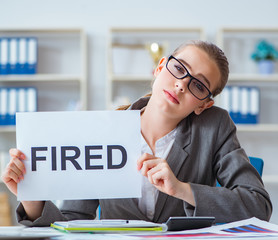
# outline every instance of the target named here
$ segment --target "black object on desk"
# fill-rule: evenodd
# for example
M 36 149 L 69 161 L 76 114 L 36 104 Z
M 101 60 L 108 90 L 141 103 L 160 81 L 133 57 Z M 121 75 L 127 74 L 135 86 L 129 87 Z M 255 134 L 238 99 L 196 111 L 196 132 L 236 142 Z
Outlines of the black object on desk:
M 185 230 L 196 229 L 200 228 L 209 227 L 214 223 L 215 219 L 215 217 L 171 217 L 167 220 L 166 224 L 168 228 L 167 230 L 170 231 L 176 231 Z

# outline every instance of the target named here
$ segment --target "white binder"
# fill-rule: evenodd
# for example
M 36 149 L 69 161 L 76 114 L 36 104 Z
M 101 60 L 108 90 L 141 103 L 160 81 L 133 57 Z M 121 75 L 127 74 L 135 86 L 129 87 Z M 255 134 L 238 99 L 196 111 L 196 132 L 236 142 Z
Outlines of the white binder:
M 27 50 L 28 48 L 27 61 L 28 71 L 26 71 L 30 74 L 32 74 L 36 73 L 37 65 L 37 39 L 35 38 L 28 38 L 27 43 L 28 45 Z
M 19 39 L 19 73 L 22 74 L 26 74 L 27 72 L 27 39 L 22 37 L 22 38 Z
M 28 88 L 27 91 L 27 111 L 29 112 L 33 112 L 37 111 L 37 92 L 35 88 Z
M 19 112 L 23 112 L 27 111 L 27 104 L 26 106 L 27 100 L 27 89 L 23 88 L 19 88 L 18 91 L 18 104 L 17 104 L 18 106 L 17 111 Z
M 9 67 L 8 72 L 10 74 L 15 74 L 17 73 L 18 55 L 18 39 L 16 38 L 9 38 L 9 64 L 8 62 Z
M 15 117 L 17 106 L 17 89 L 15 88 L 10 88 L 8 92 L 8 125 L 15 125 Z
M 6 125 L 7 123 L 7 117 L 8 107 L 7 109 L 8 105 L 7 106 L 8 102 L 8 92 L 6 88 L 1 88 L 0 91 L 0 125 Z
M 0 47 L 0 74 L 8 74 L 8 39 L 6 38 L 1 38 Z

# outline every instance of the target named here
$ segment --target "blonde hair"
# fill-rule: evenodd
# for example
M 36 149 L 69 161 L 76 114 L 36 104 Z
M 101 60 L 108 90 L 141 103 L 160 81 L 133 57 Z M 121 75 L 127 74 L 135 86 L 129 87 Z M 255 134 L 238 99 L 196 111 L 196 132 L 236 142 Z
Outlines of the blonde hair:
M 185 47 L 190 46 L 194 46 L 200 49 L 206 53 L 216 64 L 217 65 L 220 72 L 221 77 L 220 78 L 220 82 L 216 89 L 212 92 L 212 96 L 214 97 L 221 93 L 221 92 L 225 86 L 228 80 L 229 72 L 229 64 L 227 58 L 222 50 L 214 44 L 209 42 L 198 40 L 196 41 L 192 41 L 188 43 L 185 43 L 181 45 L 173 51 L 172 55 L 174 56 L 178 55 L 181 51 L 183 51 Z M 127 105 L 124 105 L 117 108 L 117 110 L 124 110 L 128 109 L 131 105 L 131 104 Z M 145 97 L 150 97 L 151 93 L 146 94 L 148 95 L 142 96 Z

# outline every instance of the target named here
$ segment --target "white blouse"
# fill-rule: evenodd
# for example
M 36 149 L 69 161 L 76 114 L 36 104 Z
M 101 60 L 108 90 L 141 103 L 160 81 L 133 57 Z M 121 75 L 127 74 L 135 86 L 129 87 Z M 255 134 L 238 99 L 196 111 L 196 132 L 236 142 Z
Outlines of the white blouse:
M 154 216 L 155 207 L 159 191 L 156 189 L 154 185 L 152 185 L 146 177 L 142 177 L 142 197 L 138 199 L 138 206 L 142 213 L 146 215 L 150 220 L 152 220 Z M 164 159 L 166 159 L 174 142 L 176 134 L 176 128 L 169 133 L 156 141 L 155 146 L 155 156 Z M 153 154 L 152 151 L 142 135 L 141 133 L 141 154 L 146 153 Z

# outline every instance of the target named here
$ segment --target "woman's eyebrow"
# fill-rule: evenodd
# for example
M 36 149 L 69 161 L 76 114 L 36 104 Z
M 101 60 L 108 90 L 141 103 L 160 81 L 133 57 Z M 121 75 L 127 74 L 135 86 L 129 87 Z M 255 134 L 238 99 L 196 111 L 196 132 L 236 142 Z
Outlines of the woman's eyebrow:
M 202 74 L 201 73 L 196 75 L 198 76 L 196 77 L 199 81 L 199 77 L 201 77 L 208 85 L 208 87 L 210 87 L 210 83 L 208 79 Z M 191 64 L 189 64 L 185 61 L 182 59 L 177 59 L 181 62 L 188 68 L 192 71 L 192 69 L 190 65 Z

